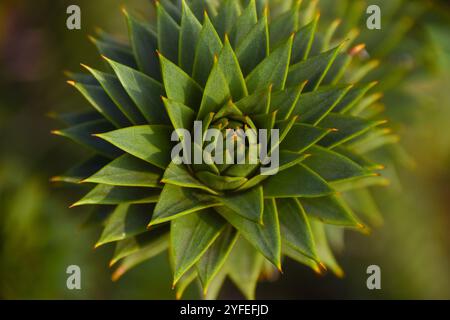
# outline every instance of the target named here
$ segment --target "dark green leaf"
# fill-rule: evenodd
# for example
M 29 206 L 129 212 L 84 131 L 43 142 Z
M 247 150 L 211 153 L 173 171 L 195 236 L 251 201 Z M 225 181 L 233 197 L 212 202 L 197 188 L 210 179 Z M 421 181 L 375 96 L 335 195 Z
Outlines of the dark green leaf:
M 318 197 L 331 194 L 334 192 L 325 180 L 311 170 L 301 164 L 299 164 L 270 177 L 264 182 L 264 196 L 270 198 L 309 197 Z

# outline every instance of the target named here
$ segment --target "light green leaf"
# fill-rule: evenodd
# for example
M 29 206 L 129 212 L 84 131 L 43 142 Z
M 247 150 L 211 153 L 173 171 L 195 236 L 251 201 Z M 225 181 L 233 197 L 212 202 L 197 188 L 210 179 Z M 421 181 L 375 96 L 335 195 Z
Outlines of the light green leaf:
M 205 86 L 214 63 L 214 57 L 218 55 L 222 48 L 222 43 L 208 16 L 206 14 L 204 23 L 201 31 L 199 37 L 195 51 L 195 56 L 193 70 L 193 77 L 201 86 Z
M 163 234 L 152 232 L 146 234 L 147 239 L 146 239 L 145 243 L 137 245 L 133 240 L 133 238 L 127 239 L 122 242 L 119 242 L 116 249 L 115 256 L 111 262 L 111 264 L 118 261 L 122 255 L 123 260 L 118 268 L 114 272 L 112 276 L 112 280 L 115 281 L 119 280 L 124 274 L 134 267 L 143 262 L 154 257 L 163 252 L 168 248 L 169 242 L 169 233 L 163 233 Z M 127 253 L 121 251 L 132 251 Z
M 271 22 L 270 27 L 270 41 L 271 49 L 275 48 L 278 44 L 296 32 L 299 26 L 299 12 L 301 1 L 296 1 L 294 5 L 286 12 L 278 16 Z
M 218 59 L 218 64 L 228 84 L 229 90 L 234 101 L 237 101 L 248 95 L 247 89 L 243 74 L 241 70 L 240 66 L 234 51 L 230 44 L 228 37 L 225 37 L 224 45 Z
M 185 0 L 182 0 L 182 13 L 180 33 L 179 46 L 179 58 L 178 63 L 182 70 L 189 74 L 192 73 L 195 55 L 195 51 L 191 49 L 197 44 L 202 27 L 202 26 L 193 13 L 190 8 L 187 4 Z
M 171 127 L 159 125 L 146 125 L 142 126 L 136 126 L 117 130 L 97 135 L 101 138 L 107 141 L 113 145 L 138 158 L 146 161 L 160 168 L 165 169 L 170 162 L 171 147 L 170 143 Z
M 224 74 L 219 64 L 217 59 L 215 59 L 213 67 L 206 83 L 202 99 L 199 110 L 197 115 L 197 119 L 201 119 L 205 118 L 208 114 L 212 112 L 216 112 L 231 98 L 231 94 L 229 86 Z
M 238 18 L 230 34 L 231 42 L 234 48 L 237 48 L 243 40 L 257 23 L 258 21 L 255 0 L 250 0 L 248 5 L 242 13 Z
M 131 237 L 120 240 L 116 243 L 114 252 L 113 257 L 110 261 L 109 266 L 111 267 L 116 264 L 120 260 L 138 252 L 143 249 L 147 249 L 153 245 L 158 246 L 158 243 L 161 242 L 165 243 L 165 247 L 168 248 L 168 236 L 170 229 L 170 225 L 162 225 L 162 226 L 155 228 L 150 231 Z
M 220 202 L 210 195 L 201 192 L 191 188 L 184 188 L 170 184 L 166 184 L 163 189 L 159 200 L 154 211 L 150 226 L 176 219 L 184 215 L 187 215 L 208 208 L 220 205 Z
M 214 21 L 214 24 L 219 35 L 219 36 L 223 36 L 231 32 L 231 30 L 236 23 L 238 18 L 241 14 L 241 10 L 240 3 L 234 0 L 223 0 L 220 5 L 218 13 Z
M 237 240 L 238 234 L 229 224 L 221 234 L 214 242 L 196 264 L 197 273 L 202 284 L 204 293 L 206 296 L 210 284 L 214 279 L 224 264 Z
M 146 119 L 151 124 L 164 124 L 168 123 L 168 118 L 160 98 L 163 92 L 162 86 L 159 82 L 136 70 L 116 62 L 108 59 L 107 60 L 114 70 L 124 88 Z
M 122 240 L 145 232 L 147 225 L 150 220 L 154 208 L 154 204 L 146 205 L 135 205 L 123 204 L 117 206 L 113 213 L 107 219 L 101 236 L 95 246 L 96 248 L 108 243 Z
M 180 102 L 171 99 L 167 99 L 163 97 L 163 102 L 166 108 L 167 114 L 168 114 L 174 128 L 177 129 L 183 129 L 190 130 L 192 129 L 195 117 L 195 113 L 192 109 Z
M 240 236 L 232 251 L 226 265 L 230 277 L 233 282 L 244 295 L 247 299 L 251 300 L 255 299 L 255 290 L 264 261 L 264 257 L 246 240 L 241 237 Z
M 319 262 L 313 237 L 308 218 L 302 206 L 298 200 L 294 198 L 288 198 L 286 199 L 277 199 L 276 202 L 279 215 L 281 236 L 283 241 L 284 241 L 295 250 L 309 258 Z
M 255 187 L 246 192 L 242 192 L 226 195 L 220 198 L 222 203 L 227 207 L 243 217 L 257 223 L 263 224 L 264 201 L 264 197 L 262 187 Z
M 209 188 L 200 182 L 194 177 L 191 174 L 184 165 L 178 165 L 172 162 L 171 162 L 165 171 L 163 178 L 161 182 L 169 184 L 173 184 L 181 187 L 199 189 L 206 191 L 217 196 L 217 192 Z
M 273 90 L 280 90 L 284 89 L 289 68 L 292 48 L 293 36 L 291 36 L 285 43 L 281 45 L 266 58 L 247 76 L 246 81 L 249 92 L 252 93 L 261 89 L 266 88 L 270 85 L 273 85 Z M 303 82 L 302 80 L 297 83 Z
M 198 179 L 206 185 L 214 190 L 223 191 L 237 189 L 247 181 L 247 179 L 243 177 L 219 176 L 213 173 L 206 171 L 201 171 L 196 174 Z
M 220 213 L 223 217 L 237 229 L 241 235 L 245 238 L 262 254 L 279 269 L 281 269 L 281 262 L 280 258 L 281 250 L 281 243 L 280 228 L 278 220 L 278 215 L 275 204 L 275 199 L 264 201 L 263 225 L 244 218 L 232 210 L 226 207 L 218 207 L 214 209 Z
M 202 95 L 202 88 L 184 71 L 179 67 L 161 55 L 159 55 L 161 62 L 161 67 L 165 90 L 168 98 L 184 104 L 188 106 L 192 109 L 196 110 L 199 103 L 200 103 Z
M 238 45 L 236 50 L 236 54 L 243 72 L 244 76 L 249 74 L 260 63 L 269 55 L 269 42 L 268 19 L 266 15 L 258 21 L 258 22 L 242 40 Z
M 105 205 L 128 204 L 136 204 L 153 203 L 157 202 L 160 193 L 160 189 L 156 189 L 139 187 L 123 187 L 99 184 L 95 187 L 85 196 L 70 207 L 74 207 L 84 205 Z
M 327 268 L 331 269 L 336 276 L 340 278 L 344 277 L 344 272 L 337 262 L 330 247 L 329 246 L 325 231 L 325 225 L 318 221 L 311 220 L 311 228 L 312 228 L 315 241 L 318 253 L 321 260 L 325 264 Z
M 268 86 L 268 87 L 258 91 L 236 102 L 235 104 L 243 114 L 250 115 L 261 114 L 265 114 L 268 109 L 271 102 L 272 86 Z
M 119 186 L 144 187 L 154 187 L 159 188 L 161 187 L 160 180 L 162 174 L 161 170 L 147 163 L 128 154 L 124 154 L 111 162 L 91 176 L 82 182 L 104 184 Z
M 171 222 L 171 245 L 170 250 L 174 263 L 174 284 L 176 284 L 183 274 L 189 270 L 205 253 L 225 228 L 226 222 L 212 210 L 205 210 L 200 212 L 177 218 Z

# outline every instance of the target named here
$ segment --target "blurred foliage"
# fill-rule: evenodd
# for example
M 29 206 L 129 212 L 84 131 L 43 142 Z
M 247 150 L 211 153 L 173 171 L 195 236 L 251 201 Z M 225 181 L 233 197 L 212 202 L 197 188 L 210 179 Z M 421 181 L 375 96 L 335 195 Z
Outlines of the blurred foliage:
M 148 18 L 151 14 L 149 1 L 142 0 L 52 1 L 3 0 L 0 4 L 0 177 L 0 298 L 13 299 L 17 298 L 46 299 L 56 298 L 155 299 L 173 298 L 174 294 L 168 286 L 171 276 L 165 255 L 143 264 L 116 283 L 111 282 L 107 258 L 112 253 L 105 249 L 91 250 L 98 234 L 96 230 L 80 230 L 86 212 L 82 209 L 69 210 L 66 206 L 78 197 L 66 196 L 65 186 L 53 186 L 48 182 L 50 177 L 64 171 L 71 159 L 84 157 L 68 145 L 48 133 L 56 124 L 45 115 L 55 110 L 70 110 L 86 103 L 66 85 L 62 69 L 79 70 L 78 60 L 94 66 L 99 63 L 95 49 L 86 37 L 97 26 L 120 35 L 126 30 L 119 8 L 122 3 L 143 13 Z M 341 281 L 330 275 L 319 279 L 304 267 L 287 264 L 285 273 L 278 282 L 260 286 L 257 298 L 450 298 L 450 142 L 450 93 L 447 88 L 450 80 L 450 9 L 447 1 L 422 1 L 376 0 L 388 15 L 382 17 L 391 23 L 383 32 L 363 30 L 357 42 L 367 42 L 367 52 L 374 58 L 382 59 L 382 66 L 373 77 L 389 74 L 389 79 L 380 84 L 388 91 L 383 101 L 398 133 L 402 136 L 402 145 L 406 151 L 395 149 L 404 165 L 392 164 L 386 169 L 393 181 L 391 188 L 376 191 L 386 223 L 369 237 L 353 234 L 345 235 L 346 250 L 338 257 L 348 275 Z M 343 17 L 339 33 L 345 35 L 355 24 L 364 29 L 366 1 L 347 1 L 321 0 L 322 18 Z M 83 31 L 70 31 L 65 28 L 66 7 L 74 3 L 81 5 Z M 382 290 L 378 292 L 367 291 L 366 284 L 366 266 L 377 263 L 382 269 Z M 66 266 L 77 263 L 82 269 L 82 291 L 69 291 L 66 287 Z M 395 43 L 383 43 L 394 27 L 406 29 Z M 230 285 L 222 297 L 235 298 L 241 297 Z M 195 291 L 185 297 L 197 297 Z

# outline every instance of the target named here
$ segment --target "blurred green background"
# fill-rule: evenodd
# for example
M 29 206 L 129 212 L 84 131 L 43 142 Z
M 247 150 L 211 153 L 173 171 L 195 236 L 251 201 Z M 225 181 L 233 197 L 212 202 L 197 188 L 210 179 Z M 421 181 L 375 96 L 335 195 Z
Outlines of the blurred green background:
M 95 66 L 102 64 L 94 46 L 86 38 L 97 26 L 121 36 L 126 36 L 126 26 L 120 10 L 121 3 L 150 19 L 152 6 L 148 0 L 73 0 L 1 0 L 0 6 L 0 299 L 171 299 L 175 296 L 170 287 L 171 272 L 165 255 L 145 263 L 128 273 L 117 283 L 111 282 L 108 262 L 112 252 L 107 248 L 92 250 L 99 231 L 81 227 L 89 210 L 85 208 L 67 209 L 80 194 L 64 185 L 50 184 L 50 178 L 65 171 L 78 159 L 84 158 L 80 150 L 63 139 L 50 135 L 50 131 L 62 125 L 47 115 L 87 107 L 87 103 L 65 82 L 64 70 L 80 71 L 80 62 Z M 380 55 L 382 63 L 388 66 L 379 77 L 390 75 L 383 101 L 395 131 L 401 136 L 401 149 L 395 151 L 397 162 L 388 164 L 387 173 L 393 182 L 388 189 L 375 190 L 385 222 L 368 237 L 354 233 L 346 233 L 344 251 L 337 240 L 338 258 L 346 272 L 345 279 L 337 279 L 330 274 L 320 278 L 305 267 L 288 261 L 284 268 L 284 273 L 277 281 L 259 284 L 257 298 L 287 298 L 450 299 L 450 89 L 450 17 L 445 13 L 450 11 L 447 1 L 413 1 L 421 13 L 410 17 L 413 25 L 395 43 L 389 54 Z M 380 265 L 382 272 L 382 291 L 369 291 L 366 286 L 366 267 L 372 264 Z M 78 4 L 82 11 L 82 31 L 71 31 L 66 28 L 66 8 L 71 4 Z M 82 290 L 69 291 L 66 286 L 66 268 L 74 263 L 82 269 Z M 363 31 L 362 38 L 367 41 L 369 54 L 380 45 L 377 41 L 391 32 L 387 26 L 381 31 Z M 336 6 L 337 1 L 323 0 L 324 21 L 334 15 L 347 15 L 352 10 Z M 221 298 L 242 298 L 236 289 L 229 283 L 221 293 Z M 197 290 L 192 286 L 185 298 L 199 298 Z M 377 0 L 382 8 L 402 1 Z M 409 16 L 400 6 L 397 14 Z M 366 22 L 356 21 L 362 29 Z

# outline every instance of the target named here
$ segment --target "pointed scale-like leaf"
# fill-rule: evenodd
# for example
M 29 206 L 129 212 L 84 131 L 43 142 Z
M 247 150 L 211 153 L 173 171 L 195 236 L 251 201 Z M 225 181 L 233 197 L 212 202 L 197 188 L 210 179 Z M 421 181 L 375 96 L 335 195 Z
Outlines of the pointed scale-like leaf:
M 151 124 L 168 124 L 168 117 L 165 112 L 164 107 L 160 98 L 163 92 L 163 88 L 161 84 L 143 73 L 114 61 L 109 59 L 107 60 L 115 72 L 123 86 L 131 98 L 142 113 L 146 120 Z
M 251 300 L 255 298 L 255 291 L 260 274 L 263 266 L 264 256 L 250 244 L 251 243 L 241 236 L 234 247 L 225 266 L 231 280 L 236 285 L 246 298 Z
M 146 162 L 128 154 L 124 154 L 111 162 L 102 168 L 97 172 L 83 181 L 86 183 L 92 183 L 105 184 L 119 186 L 144 187 L 149 187 L 162 188 L 160 181 L 162 174 L 161 169 L 155 167 Z
M 268 178 L 263 184 L 264 192 L 264 196 L 267 198 L 280 198 L 303 197 L 318 197 L 333 194 L 334 190 L 329 186 L 327 182 L 314 172 L 300 163 L 300 164 L 293 166 L 288 169 Z
M 61 136 L 66 137 L 77 143 L 90 149 L 108 158 L 113 159 L 122 154 L 120 150 L 106 142 L 101 140 L 94 136 L 94 134 L 111 131 L 115 129 L 108 121 L 104 120 L 98 120 L 83 123 L 78 125 L 61 130 L 52 131 L 53 134 Z
M 174 63 L 178 62 L 178 53 L 180 32 L 180 28 L 176 21 L 168 14 L 163 5 L 156 1 L 156 6 L 158 37 L 158 50 L 166 57 Z
M 279 221 L 274 199 L 264 201 L 263 224 L 257 223 L 242 217 L 232 210 L 226 207 L 219 207 L 215 208 L 222 216 L 238 230 L 243 237 L 247 240 L 276 267 L 280 270 L 281 268 L 281 239 Z
M 131 99 L 116 76 L 96 70 L 87 66 L 82 65 L 92 73 L 95 78 L 101 85 L 110 98 L 129 120 L 132 124 L 137 125 L 145 123 L 145 119 L 142 114 Z
M 272 85 L 269 85 L 268 87 L 258 91 L 236 102 L 235 104 L 244 115 L 249 115 L 266 114 L 269 109 L 271 102 L 272 89 Z
M 244 184 L 248 179 L 244 177 L 220 176 L 214 173 L 207 171 L 200 171 L 195 174 L 199 180 L 214 190 L 220 191 L 224 191 L 233 190 L 238 188 Z
M 257 14 L 257 10 L 255 0 L 250 0 L 247 6 L 240 16 L 238 17 L 236 22 L 230 34 L 230 39 L 232 44 L 234 48 L 237 48 L 242 41 L 248 34 L 257 23 L 258 21 Z
M 326 266 L 328 268 L 333 271 L 333 272 L 337 277 L 341 278 L 344 276 L 344 272 L 337 262 L 329 245 L 324 224 L 318 221 L 311 220 L 311 228 L 312 228 L 318 254 L 321 260 Z
M 261 89 L 266 88 L 270 85 L 273 85 L 273 90 L 282 90 L 285 86 L 289 68 L 293 41 L 293 36 L 292 34 L 285 43 L 281 45 L 266 58 L 247 76 L 246 81 L 249 92 L 252 93 Z M 297 82 L 300 83 L 307 79 L 302 80 Z
M 143 262 L 163 252 L 168 249 L 169 243 L 169 234 L 167 233 L 159 234 L 161 233 L 150 232 L 149 235 L 150 236 L 142 247 L 138 247 L 135 251 L 128 255 L 124 257 L 119 266 L 114 272 L 112 276 L 112 280 L 115 281 L 119 280 L 123 275 L 131 269 Z M 128 242 L 128 239 L 124 241 Z
M 147 229 L 147 225 L 151 218 L 151 213 L 154 208 L 154 204 L 138 205 L 121 204 L 117 206 L 113 213 L 108 218 L 105 222 L 105 226 L 101 235 L 95 246 L 96 248 L 105 244 L 122 240 L 144 233 Z
M 317 15 L 315 19 L 306 25 L 299 29 L 294 38 L 292 54 L 291 60 L 291 64 L 295 64 L 299 62 L 307 59 L 311 50 L 311 48 L 315 38 L 315 33 L 317 28 L 317 24 L 319 19 L 319 15 Z
M 269 54 L 269 42 L 268 19 L 267 15 L 264 15 L 258 22 L 242 40 L 238 45 L 236 49 L 236 54 L 241 67 L 245 77 L 246 76 L 251 73 L 254 68 L 266 58 Z
M 280 149 L 299 153 L 307 151 L 310 147 L 322 139 L 331 132 L 331 129 L 324 129 L 307 124 L 295 123 L 290 130 L 281 144 Z
M 300 121 L 306 123 L 316 125 L 331 112 L 332 112 L 352 88 L 352 85 L 339 85 L 337 86 L 324 86 L 315 91 L 311 92 L 303 93 L 300 97 L 294 108 L 293 107 L 292 115 L 300 115 Z
M 165 171 L 163 177 L 161 181 L 163 183 L 176 185 L 181 187 L 188 188 L 200 189 L 208 192 L 215 195 L 219 195 L 217 192 L 209 188 L 193 176 L 188 170 L 185 165 L 182 164 L 178 165 L 172 162 L 171 162 Z
M 58 175 L 51 178 L 51 182 L 62 182 L 78 184 L 86 178 L 91 176 L 97 172 L 106 165 L 110 161 L 109 159 L 99 155 L 95 155 L 97 156 L 92 156 L 85 160 L 84 160 L 63 174 Z
M 97 135 L 97 136 L 113 145 L 134 156 L 160 168 L 165 169 L 170 162 L 171 146 L 169 143 L 172 130 L 171 126 L 153 125 L 145 125 L 143 126 L 136 126 L 117 130 Z
M 168 224 L 155 227 L 151 230 L 147 232 L 139 234 L 135 236 L 126 238 L 122 240 L 117 241 L 114 252 L 113 257 L 110 261 L 109 266 L 111 267 L 115 264 L 122 259 L 146 249 L 152 245 L 158 246 L 158 242 L 165 242 L 167 248 L 169 240 L 168 235 L 171 225 Z
M 248 95 L 248 91 L 246 85 L 243 74 L 240 67 L 238 60 L 233 49 L 230 44 L 228 36 L 225 36 L 224 45 L 218 59 L 218 64 L 227 82 L 233 101 L 237 101 Z
M 272 50 L 279 44 L 298 30 L 299 24 L 299 11 L 301 2 L 300 0 L 296 0 L 294 5 L 286 12 L 276 17 L 270 24 L 269 32 L 270 36 L 270 45 Z
M 137 63 L 133 54 L 132 49 L 126 46 L 120 45 L 116 43 L 103 41 L 92 37 L 89 39 L 94 43 L 98 50 L 101 55 L 118 62 L 131 68 L 138 69 Z
M 209 194 L 202 192 L 199 190 L 188 188 L 184 188 L 176 185 L 166 184 L 163 189 L 159 200 L 154 211 L 152 220 L 149 225 L 150 226 L 173 220 L 185 215 L 191 214 L 198 211 L 220 205 L 220 201 Z
M 148 25 L 138 20 L 123 9 L 123 11 L 127 19 L 128 25 L 129 35 L 133 51 L 140 71 L 148 75 L 156 80 L 161 80 L 161 76 L 159 62 L 156 55 L 156 52 L 158 48 L 158 40 L 156 32 Z
M 214 20 L 214 24 L 219 36 L 223 37 L 225 34 L 230 33 L 233 27 L 236 23 L 238 18 L 241 14 L 241 9 L 239 1 L 233 0 L 222 0 L 219 9 L 218 14 Z
M 208 249 L 204 255 L 200 259 L 196 264 L 196 267 L 198 275 L 202 284 L 204 293 L 207 293 L 211 282 L 217 275 L 227 259 L 236 242 L 238 235 L 237 231 L 229 225 L 228 225 L 224 231 L 221 234 Z
M 164 83 L 164 87 L 168 98 L 184 104 L 194 110 L 197 109 L 202 97 L 202 88 L 183 70 L 160 54 L 159 56 L 161 61 L 162 73 Z
M 74 207 L 84 205 L 115 205 L 127 203 L 128 204 L 133 204 L 156 203 L 160 193 L 160 189 L 136 187 L 124 187 L 100 184 L 95 187 L 85 196 L 70 207 Z
M 178 65 L 188 74 L 192 74 L 195 55 L 195 50 L 192 50 L 193 46 L 195 48 L 199 38 L 202 27 L 201 23 L 197 19 L 186 2 L 186 0 L 182 0 L 182 13 L 180 33 L 178 58 Z
M 329 148 L 333 148 L 357 137 L 363 134 L 372 128 L 387 122 L 383 120 L 377 121 L 373 121 L 358 117 L 333 113 L 331 113 L 320 122 L 320 126 L 326 127 L 331 126 L 337 130 L 332 132 L 323 139 L 320 144 Z
M 203 24 L 195 50 L 195 54 L 193 70 L 193 77 L 201 86 L 205 86 L 207 81 L 210 76 L 211 69 L 213 68 L 215 58 L 220 52 L 222 48 L 222 43 L 216 31 L 207 14 L 205 12 L 205 20 Z
M 90 103 L 101 115 L 109 121 L 117 128 L 130 125 L 129 121 L 116 105 L 105 92 L 101 86 L 97 85 L 87 85 L 70 81 L 68 83 L 74 86 Z
M 174 264 L 174 284 L 176 284 L 183 274 L 197 262 L 205 253 L 223 231 L 227 222 L 212 210 L 203 210 L 203 211 L 187 215 L 176 219 L 171 222 L 171 241 L 170 250 Z
M 308 82 L 307 87 L 308 91 L 314 91 L 319 87 L 336 58 L 342 46 L 338 46 L 333 49 L 316 56 L 310 58 L 306 60 L 290 66 L 289 71 L 286 82 L 286 86 L 292 86 L 303 82 L 307 80 Z
M 286 199 L 277 199 L 276 202 L 278 213 L 279 211 L 280 229 L 283 242 L 284 241 L 292 248 L 305 256 L 319 262 L 316 250 L 313 236 L 308 217 L 307 216 L 302 206 L 298 200 L 294 198 L 288 198 Z
M 325 197 L 313 198 L 303 198 L 299 199 L 305 211 L 309 216 L 317 218 L 324 223 L 343 226 L 361 228 L 365 227 L 360 223 L 351 210 L 341 197 L 336 195 L 330 195 Z
M 234 193 L 221 197 L 220 198 L 222 203 L 227 207 L 243 217 L 257 223 L 263 224 L 264 200 L 263 190 L 262 187 L 256 187 L 244 192 Z
M 193 123 L 195 118 L 195 112 L 189 107 L 180 102 L 162 97 L 163 102 L 166 108 L 167 114 L 168 114 L 172 124 L 175 129 L 184 129 L 189 130 L 193 127 Z
M 339 154 L 331 150 L 318 146 L 312 146 L 308 151 L 311 155 L 302 163 L 318 174 L 327 181 L 332 182 L 346 180 L 351 180 L 375 175 L 370 171 L 363 168 L 356 163 L 342 155 Z

